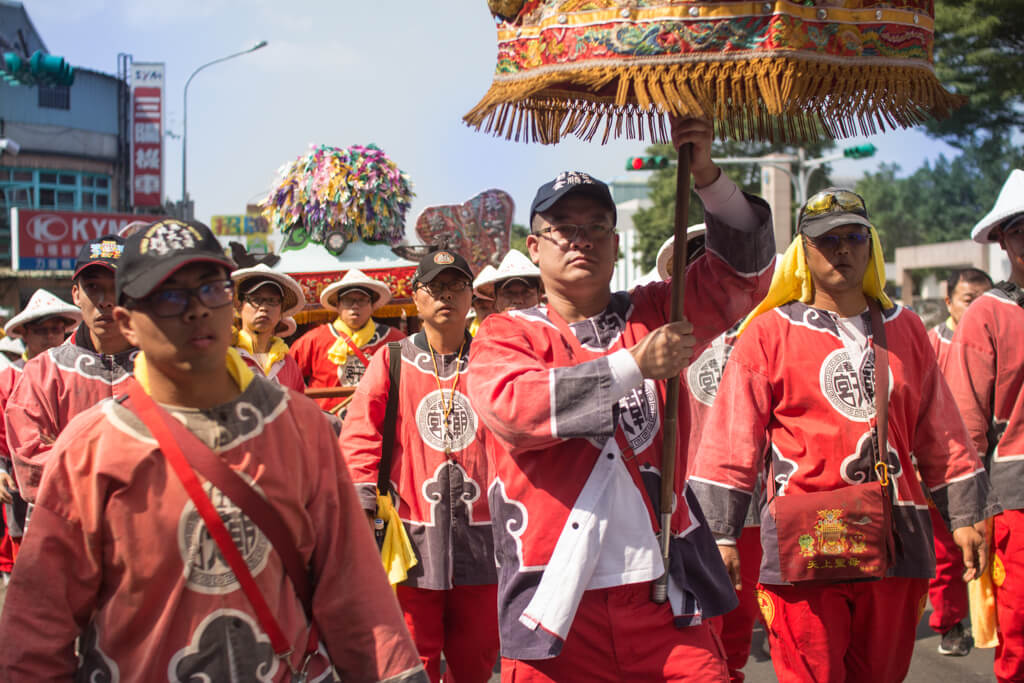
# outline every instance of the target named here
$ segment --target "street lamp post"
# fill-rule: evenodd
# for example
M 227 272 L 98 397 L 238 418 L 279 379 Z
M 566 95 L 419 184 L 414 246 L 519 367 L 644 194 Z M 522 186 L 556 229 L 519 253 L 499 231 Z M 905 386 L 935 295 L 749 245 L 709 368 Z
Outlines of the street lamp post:
M 263 40 L 248 49 L 219 58 L 204 64 L 195 69 L 188 78 L 184 87 L 183 104 L 182 151 L 182 217 L 190 219 L 191 215 L 188 211 L 187 178 L 187 104 L 188 88 L 192 80 L 199 72 L 208 67 L 255 51 L 267 46 L 267 41 Z

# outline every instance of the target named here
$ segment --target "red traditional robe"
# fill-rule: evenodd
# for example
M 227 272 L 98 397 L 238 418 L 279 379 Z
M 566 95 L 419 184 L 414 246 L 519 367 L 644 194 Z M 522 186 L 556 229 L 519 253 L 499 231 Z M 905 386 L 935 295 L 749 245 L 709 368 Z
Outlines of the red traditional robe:
M 304 392 L 306 387 L 297 363 L 290 353 L 274 363 L 268 371 L 264 371 L 259 362 L 255 357 L 243 348 L 235 347 L 249 368 L 255 373 L 261 375 L 282 385 L 300 392 Z
M 53 446 L 31 522 L 8 592 L 0 626 L 0 642 L 17 645 L 0 648 L 0 680 L 37 681 L 100 680 L 167 681 L 292 681 L 288 668 L 278 659 L 245 594 L 210 537 L 192 501 L 147 429 L 122 399 L 105 401 L 75 418 Z M 196 436 L 213 435 L 212 448 L 278 510 L 311 574 L 314 613 L 322 646 L 310 663 L 310 681 L 327 680 L 328 656 L 345 681 L 422 681 L 426 679 L 386 579 L 350 478 L 340 459 L 334 433 L 314 403 L 257 375 L 237 399 L 206 411 L 171 409 L 179 420 L 203 424 Z M 265 536 L 234 503 L 206 482 L 205 486 L 286 637 L 297 649 L 291 660 L 297 667 L 307 638 L 307 619 L 279 557 Z
M 791 302 L 756 317 L 740 337 L 730 357 L 705 433 L 729 435 L 703 439 L 690 480 L 713 531 L 738 538 L 759 472 L 765 473 L 766 489 L 784 495 L 831 490 L 873 479 L 871 435 L 873 425 L 874 347 L 854 365 L 838 330 L 838 315 L 797 302 Z M 1000 509 L 990 494 L 988 478 L 965 429 L 948 387 L 939 370 L 919 317 L 898 305 L 884 312 L 891 373 L 889 411 L 887 461 L 896 483 L 895 519 L 903 546 L 889 575 L 922 578 L 932 577 L 935 563 L 927 501 L 910 460 L 913 453 L 924 482 L 945 520 L 954 528 L 976 523 Z M 764 584 L 782 584 L 775 524 L 762 493 L 760 502 L 763 555 L 760 579 Z M 769 447 L 772 479 L 764 455 Z M 870 330 L 867 311 L 861 316 Z
M 404 585 L 428 589 L 447 589 L 457 585 L 496 584 L 491 517 L 485 492 L 490 478 L 485 447 L 487 432 L 465 392 L 472 371 L 467 362 L 472 338 L 467 334 L 463 354 L 433 355 L 437 365 L 437 378 L 423 332 L 401 341 L 402 372 L 390 479 L 399 499 L 397 508 L 419 560 L 411 569 Z M 382 444 L 381 432 L 389 389 L 389 349 L 385 346 L 373 358 L 352 399 L 340 438 L 341 451 L 359 491 L 364 509 L 374 510 Z M 444 413 L 449 404 L 449 440 L 445 440 Z M 459 382 L 453 397 L 451 389 L 458 372 Z
M 68 340 L 28 361 L 7 405 L 6 414 L 7 438 L 22 495 L 30 502 L 34 502 L 44 466 L 50 456 L 52 442 L 75 416 L 107 398 L 126 394 L 133 380 L 132 373 L 136 349 L 130 349 L 113 355 L 99 354 L 92 348 L 88 328 L 82 323 Z
M 619 356 L 669 319 L 670 284 L 659 282 L 632 291 L 614 293 L 603 312 L 567 327 L 576 340 L 566 339 L 551 317 L 556 314 L 544 307 L 492 315 L 485 320 L 473 344 L 469 390 L 473 404 L 491 433 L 487 443 L 497 474 L 489 492 L 499 571 L 499 614 L 503 656 L 518 659 L 545 659 L 559 655 L 584 591 L 650 581 L 665 572 L 654 538 L 660 494 L 660 467 L 665 383 L 646 380 L 624 386 L 618 379 Z M 747 198 L 762 225 L 749 232 L 734 230 L 708 213 L 707 252 L 687 269 L 686 317 L 694 326 L 699 352 L 743 316 L 765 295 L 771 277 L 774 249 L 767 207 L 757 198 Z M 731 609 L 737 600 L 695 499 L 685 486 L 687 444 L 694 435 L 685 396 L 679 405 L 679 433 L 669 591 L 677 625 L 686 626 Z
M 297 362 L 303 378 L 309 388 L 324 387 L 353 386 L 358 384 L 366 370 L 359 358 L 353 353 L 349 353 L 346 362 L 343 366 L 338 366 L 328 358 L 328 352 L 338 338 L 338 333 L 330 322 L 308 331 L 292 344 L 290 351 Z M 378 349 L 390 342 L 402 339 L 405 335 L 397 329 L 375 321 L 376 327 L 375 333 L 368 343 L 360 349 L 367 358 L 371 358 Z M 322 398 L 316 400 L 323 410 L 327 411 L 333 408 L 345 399 L 339 398 Z
M 947 371 L 948 380 L 970 435 L 979 452 L 985 455 L 992 483 L 1005 510 L 1024 510 L 1024 421 L 1024 309 L 999 288 L 987 292 L 973 302 L 964 314 L 953 337 Z
M 937 363 L 940 369 L 944 372 L 946 367 L 954 331 L 950 326 L 950 321 L 946 320 L 931 328 L 928 332 L 928 337 L 936 356 Z
M 25 512 L 25 503 L 15 491 L 15 502 L 3 506 L 4 523 L 3 528 L 3 536 L 0 540 L 0 572 L 11 572 L 14 564 L 23 531 Z M 23 359 L 18 360 L 0 369 L 0 410 L 6 412 L 6 404 L 25 363 Z M 15 476 L 6 437 L 5 421 L 0 418 L 0 470 Z

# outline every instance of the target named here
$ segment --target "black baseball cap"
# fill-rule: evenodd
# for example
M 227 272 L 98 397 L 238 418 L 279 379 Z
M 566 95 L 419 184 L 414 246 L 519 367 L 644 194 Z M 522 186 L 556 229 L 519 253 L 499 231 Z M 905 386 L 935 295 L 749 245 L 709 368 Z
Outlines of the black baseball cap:
M 124 249 L 125 240 L 117 235 L 107 235 L 90 240 L 81 248 L 77 257 L 73 278 L 77 278 L 84 270 L 92 266 L 98 266 L 108 269 L 111 273 L 115 273 Z
M 440 250 L 426 254 L 420 261 L 413 279 L 415 283 L 430 283 L 438 274 L 447 269 L 452 269 L 464 274 L 471 282 L 473 278 L 472 271 L 467 261 L 458 253 L 448 250 Z
M 223 266 L 230 272 L 236 268 L 236 264 L 225 255 L 223 247 L 208 227 L 200 222 L 166 219 L 148 225 L 129 237 L 125 243 L 119 266 L 116 271 L 116 288 L 118 303 L 122 302 L 124 297 L 143 298 L 148 295 L 177 270 L 192 263 L 207 262 Z
M 613 217 L 613 226 L 617 220 L 616 207 L 609 188 L 607 184 L 583 172 L 575 171 L 561 172 L 555 179 L 539 187 L 531 205 L 530 219 L 531 225 L 535 215 L 549 209 L 565 196 L 571 193 L 584 194 L 593 198 L 611 210 Z

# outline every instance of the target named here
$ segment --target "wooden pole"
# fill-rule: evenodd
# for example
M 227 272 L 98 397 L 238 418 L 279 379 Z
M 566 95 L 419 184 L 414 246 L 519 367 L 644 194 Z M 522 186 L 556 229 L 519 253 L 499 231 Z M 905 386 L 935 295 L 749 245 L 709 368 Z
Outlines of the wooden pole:
M 652 600 L 656 603 L 664 603 L 668 596 L 668 579 L 672 513 L 675 490 L 674 486 L 677 457 L 678 429 L 678 411 L 680 384 L 679 375 L 667 379 L 665 408 L 663 423 L 663 444 L 661 464 L 660 512 L 659 543 L 666 572 L 652 584 Z M 679 148 L 678 153 L 676 205 L 675 203 L 671 303 L 671 321 L 675 322 L 684 319 L 685 277 L 687 257 L 687 234 L 691 179 L 690 164 L 691 146 L 688 142 Z

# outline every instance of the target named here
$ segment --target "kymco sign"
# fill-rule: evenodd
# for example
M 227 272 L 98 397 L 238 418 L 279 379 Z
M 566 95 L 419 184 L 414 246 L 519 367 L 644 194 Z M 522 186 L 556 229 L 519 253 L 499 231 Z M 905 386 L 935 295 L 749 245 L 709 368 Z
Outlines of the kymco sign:
M 79 251 L 84 244 L 94 238 L 116 233 L 130 222 L 141 220 L 148 222 L 159 220 L 158 216 L 123 214 L 68 212 L 11 208 L 12 257 L 12 269 L 17 270 L 72 270 Z

